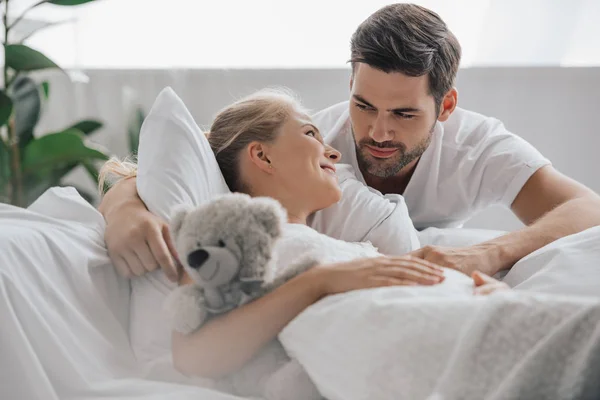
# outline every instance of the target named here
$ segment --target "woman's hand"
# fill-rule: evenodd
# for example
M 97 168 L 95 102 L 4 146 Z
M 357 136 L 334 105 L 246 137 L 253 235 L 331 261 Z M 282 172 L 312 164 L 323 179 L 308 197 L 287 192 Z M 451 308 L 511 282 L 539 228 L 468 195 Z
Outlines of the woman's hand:
M 495 292 L 500 291 L 510 290 L 510 287 L 505 283 L 487 275 L 479 271 L 475 271 L 471 274 L 475 284 L 474 295 L 488 295 Z
M 118 183 L 106 193 L 99 208 L 106 221 L 105 240 L 110 258 L 118 272 L 125 277 L 139 276 L 161 267 L 169 279 L 175 282 L 179 279 L 180 271 L 176 262 L 176 255 L 167 223 L 147 210 L 144 204 L 137 194 L 134 177 Z
M 360 259 L 353 261 L 314 267 L 311 272 L 319 275 L 318 281 L 321 286 L 321 291 L 324 296 L 355 290 L 388 286 L 411 285 L 432 285 L 440 283 L 444 280 L 444 273 L 442 268 L 427 261 L 413 257 L 405 256 L 391 257 L 384 256 L 380 257 Z

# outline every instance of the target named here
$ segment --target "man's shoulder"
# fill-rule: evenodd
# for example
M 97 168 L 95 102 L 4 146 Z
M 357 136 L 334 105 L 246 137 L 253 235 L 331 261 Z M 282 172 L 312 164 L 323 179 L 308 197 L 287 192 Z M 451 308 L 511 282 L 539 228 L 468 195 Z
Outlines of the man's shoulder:
M 512 135 L 498 119 L 475 112 L 457 107 L 448 119 L 443 124 L 443 136 L 442 140 L 445 147 L 455 148 L 457 150 L 466 150 L 477 146 L 499 134 L 506 135 L 504 134 Z

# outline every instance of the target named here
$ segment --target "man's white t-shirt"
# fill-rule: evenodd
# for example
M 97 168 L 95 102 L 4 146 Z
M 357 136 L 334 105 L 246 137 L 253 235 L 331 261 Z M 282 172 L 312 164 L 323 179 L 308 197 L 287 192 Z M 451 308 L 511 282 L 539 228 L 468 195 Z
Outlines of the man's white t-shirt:
M 436 122 L 431 143 L 422 156 L 403 195 L 410 216 L 415 227 L 420 230 L 430 227 L 447 228 L 460 227 L 477 212 L 491 205 L 500 204 L 509 207 L 532 174 L 542 167 L 551 164 L 534 147 L 523 139 L 508 131 L 500 121 L 477 113 L 457 108 L 445 122 Z M 357 163 L 356 150 L 349 117 L 349 102 L 345 101 L 321 111 L 312 118 L 327 142 L 342 153 L 342 162 L 352 165 L 359 180 L 365 183 Z M 329 215 L 329 225 L 344 223 L 344 209 L 339 216 Z M 330 227 L 331 231 L 342 231 Z

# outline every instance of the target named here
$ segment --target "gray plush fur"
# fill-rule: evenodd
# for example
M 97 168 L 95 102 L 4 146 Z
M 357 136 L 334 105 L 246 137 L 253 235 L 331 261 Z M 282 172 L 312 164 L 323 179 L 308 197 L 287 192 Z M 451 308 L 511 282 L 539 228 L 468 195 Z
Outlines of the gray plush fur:
M 287 220 L 286 212 L 277 201 L 269 198 L 252 198 L 247 195 L 238 193 L 225 195 L 194 209 L 182 209 L 173 214 L 171 229 L 177 252 L 185 270 L 193 280 L 195 284 L 180 286 L 167 297 L 165 308 L 171 319 L 173 329 L 185 334 L 191 333 L 200 327 L 209 316 L 225 313 L 265 294 L 315 265 L 317 261 L 309 258 L 301 260 L 282 271 L 275 272 L 272 250 Z M 322 398 L 304 370 L 297 361 L 289 359 L 279 341 L 273 340 L 245 366 L 222 382 L 236 394 L 246 396 L 257 396 L 269 400 L 314 400 Z

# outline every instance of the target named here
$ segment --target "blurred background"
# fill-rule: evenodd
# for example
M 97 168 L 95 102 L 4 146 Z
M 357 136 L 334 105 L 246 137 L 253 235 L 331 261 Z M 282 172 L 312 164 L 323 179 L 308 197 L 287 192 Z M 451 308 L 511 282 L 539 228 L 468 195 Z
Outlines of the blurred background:
M 0 123 L 4 123 L 0 153 L 0 186 L 16 181 L 9 168 L 15 162 L 11 147 L 21 146 L 19 162 L 26 164 L 20 173 L 35 183 L 22 188 L 21 202 L 27 204 L 50 184 L 76 185 L 92 202 L 98 201 L 93 177 L 105 156 L 124 156 L 134 152 L 140 124 L 161 89 L 171 85 L 191 111 L 199 125 L 208 126 L 217 111 L 239 97 L 266 86 L 283 85 L 295 90 L 309 108 L 315 111 L 348 98 L 349 68 L 349 38 L 360 22 L 390 1 L 314 0 L 292 1 L 282 0 L 226 1 L 184 0 L 2 0 L 0 7 L 8 13 L 3 30 L 5 47 L 3 95 L 0 99 Z M 553 162 L 557 169 L 600 192 L 600 159 L 596 156 L 600 143 L 596 114 L 600 101 L 600 0 L 431 0 L 414 2 L 438 12 L 458 38 L 464 51 L 458 78 L 459 106 L 501 119 L 508 129 L 528 140 Z M 467 226 L 511 230 L 521 225 L 509 211 L 494 207 L 475 217 Z M 3 188 L 2 201 L 14 201 L 14 195 Z M 26 138 L 17 145 L 10 137 Z

